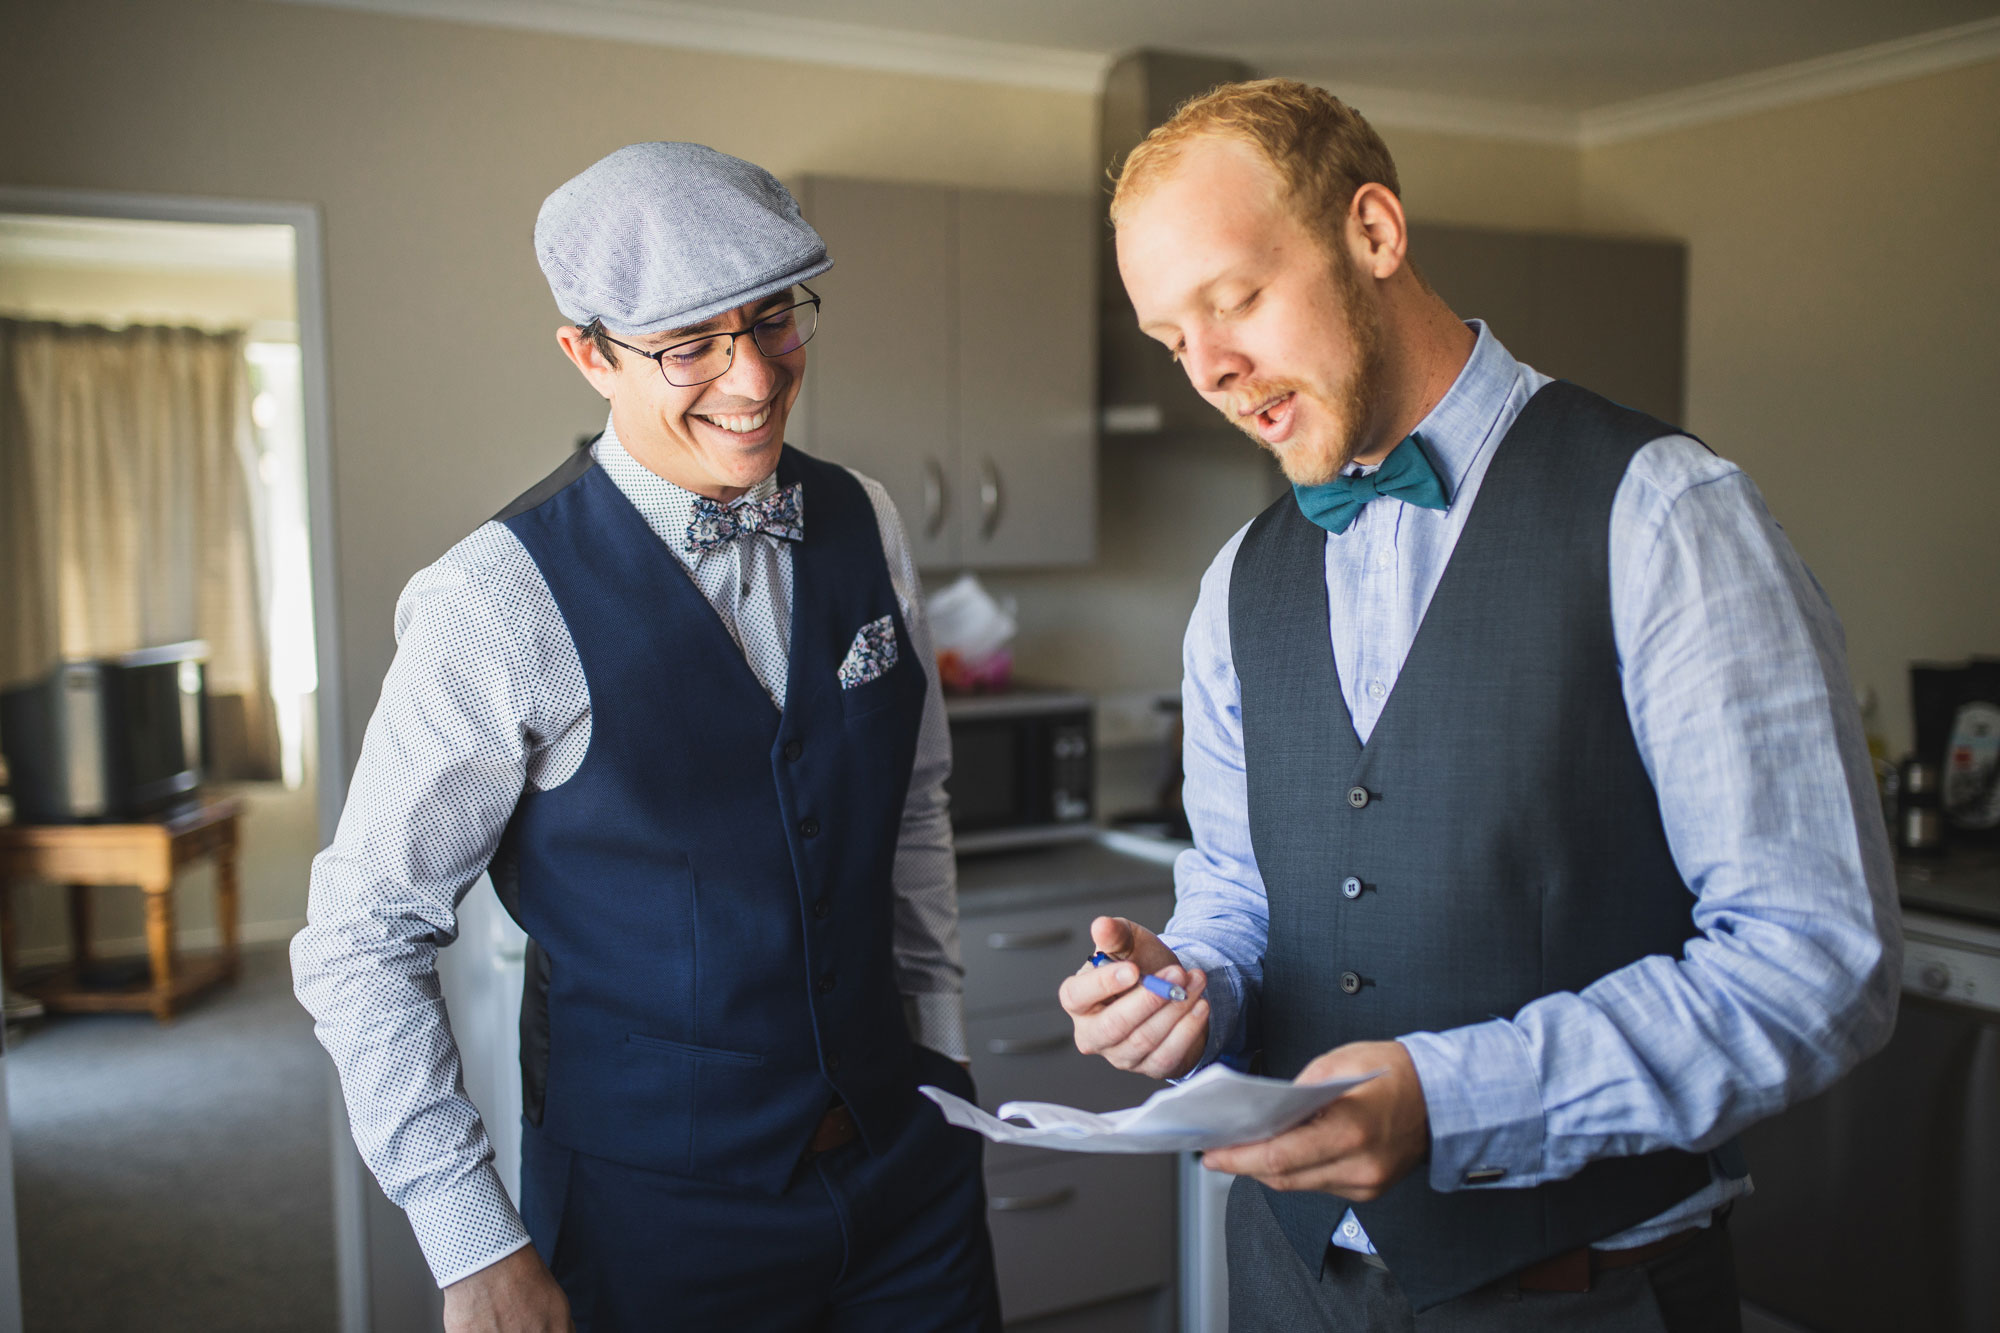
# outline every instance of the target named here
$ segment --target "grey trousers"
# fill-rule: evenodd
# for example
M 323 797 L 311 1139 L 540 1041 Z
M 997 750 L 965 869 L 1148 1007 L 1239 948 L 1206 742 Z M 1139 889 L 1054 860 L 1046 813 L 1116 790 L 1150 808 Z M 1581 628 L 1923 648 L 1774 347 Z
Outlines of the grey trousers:
M 1334 1246 L 1320 1274 L 1303 1263 L 1277 1224 L 1262 1187 L 1241 1178 L 1231 1188 L 1226 1215 L 1230 1333 L 1544 1333 L 1740 1333 L 1740 1307 L 1726 1222 L 1709 1227 L 1699 1238 L 1649 1262 L 1596 1274 L 1589 1293 L 1522 1292 L 1510 1277 L 1414 1316 L 1390 1272 Z

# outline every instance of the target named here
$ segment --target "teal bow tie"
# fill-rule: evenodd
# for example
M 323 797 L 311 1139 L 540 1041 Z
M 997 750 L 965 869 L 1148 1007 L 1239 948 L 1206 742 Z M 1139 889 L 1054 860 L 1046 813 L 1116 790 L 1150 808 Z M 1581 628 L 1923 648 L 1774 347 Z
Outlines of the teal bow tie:
M 1295 498 L 1303 515 L 1315 524 L 1335 534 L 1343 533 L 1367 503 L 1380 495 L 1429 509 L 1445 509 L 1448 504 L 1441 481 L 1413 433 L 1392 450 L 1378 470 L 1371 475 L 1339 476 L 1326 484 L 1309 486 L 1294 485 Z

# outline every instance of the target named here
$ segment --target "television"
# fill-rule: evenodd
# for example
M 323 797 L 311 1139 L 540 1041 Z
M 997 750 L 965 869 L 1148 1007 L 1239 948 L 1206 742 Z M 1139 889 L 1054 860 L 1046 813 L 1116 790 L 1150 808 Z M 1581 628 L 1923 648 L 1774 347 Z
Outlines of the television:
M 0 692 L 0 748 L 6 759 L 15 821 L 22 823 L 119 822 L 150 814 L 188 797 L 202 781 L 205 750 L 205 642 L 189 641 L 96 659 L 65 660 L 40 679 Z

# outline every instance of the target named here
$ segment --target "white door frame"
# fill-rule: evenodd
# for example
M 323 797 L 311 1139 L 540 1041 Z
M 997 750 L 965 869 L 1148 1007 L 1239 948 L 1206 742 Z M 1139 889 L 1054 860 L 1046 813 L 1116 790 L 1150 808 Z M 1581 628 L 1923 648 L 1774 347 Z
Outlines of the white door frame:
M 199 223 L 288 225 L 294 229 L 296 297 L 301 358 L 311 575 L 317 666 L 317 809 L 320 846 L 331 841 L 343 803 L 346 777 L 342 707 L 322 234 L 319 207 L 309 204 L 77 190 L 0 186 L 0 212 Z M 336 1082 L 329 1076 L 331 1154 L 337 1286 L 342 1333 L 369 1333 L 369 1312 L 363 1168 L 353 1144 Z M 3 1201 L 9 1226 L 13 1220 L 11 1189 Z M 6 1293 L 0 1289 L 0 1322 L 7 1307 Z M 18 1308 L 18 1274 L 12 1299 Z

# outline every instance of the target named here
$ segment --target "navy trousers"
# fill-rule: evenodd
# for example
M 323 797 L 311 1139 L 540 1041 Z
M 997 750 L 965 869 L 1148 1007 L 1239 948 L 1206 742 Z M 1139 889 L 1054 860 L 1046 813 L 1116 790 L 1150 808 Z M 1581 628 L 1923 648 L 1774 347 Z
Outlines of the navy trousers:
M 567 1294 L 579 1333 L 660 1333 L 664 1330 L 821 1330 L 996 1331 L 999 1320 L 977 1134 L 952 1127 L 927 1101 L 888 1152 L 871 1157 L 859 1140 L 804 1163 L 779 1197 L 643 1170 L 562 1148 L 531 1126 L 523 1127 L 522 1212 L 537 1250 Z M 972 1099 L 971 1079 L 954 1061 L 919 1048 L 919 1078 Z

